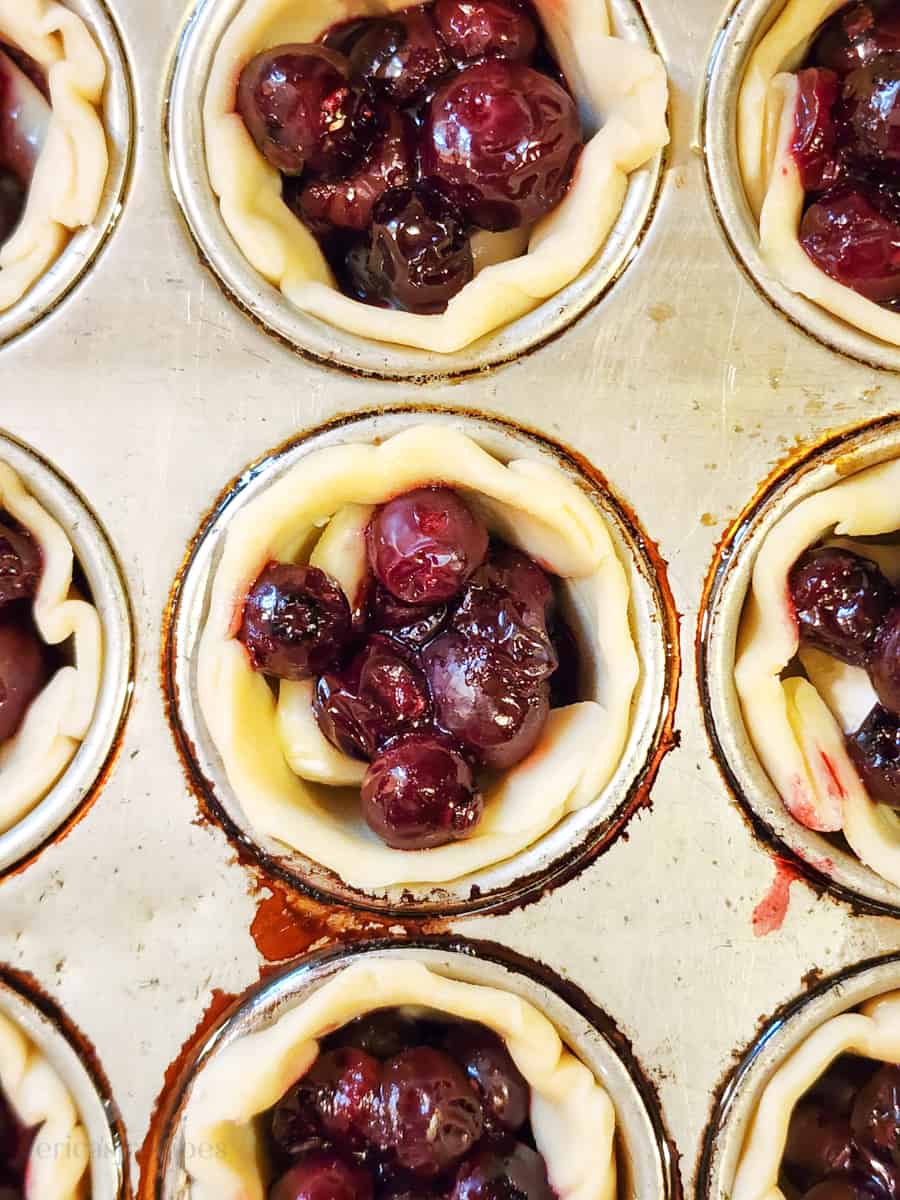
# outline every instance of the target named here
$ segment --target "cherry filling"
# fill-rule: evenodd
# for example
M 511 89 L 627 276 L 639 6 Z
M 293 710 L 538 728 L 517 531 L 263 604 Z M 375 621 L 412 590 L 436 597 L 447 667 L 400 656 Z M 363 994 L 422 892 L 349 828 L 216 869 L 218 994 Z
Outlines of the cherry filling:
M 31 704 L 43 688 L 49 677 L 51 665 L 49 654 L 34 625 L 30 604 L 37 593 L 42 571 L 42 554 L 32 535 L 7 514 L 0 510 L 0 745 L 18 732 Z
M 392 1009 L 371 1013 L 338 1030 L 321 1043 L 319 1059 L 265 1116 L 275 1175 L 268 1195 L 274 1200 L 554 1200 L 544 1161 L 536 1149 L 530 1122 L 530 1089 L 501 1039 L 486 1027 L 470 1022 L 447 1022 Z
M 241 72 L 236 107 L 261 154 L 282 173 L 284 202 L 316 236 L 344 292 L 360 300 L 423 314 L 440 313 L 474 275 L 470 235 L 477 229 L 504 230 L 533 223 L 557 206 L 569 186 L 583 143 L 580 119 L 527 0 L 441 0 L 387 16 L 349 21 L 327 31 L 318 44 L 279 45 L 256 56 Z
M 788 1183 L 791 1193 L 815 1200 L 895 1200 L 900 1193 L 900 1067 L 850 1055 L 838 1058 L 797 1104 L 791 1118 L 782 1163 L 782 1184 Z
M 23 1126 L 16 1116 L 5 1095 L 0 1090 L 0 1195 L 6 1200 L 24 1200 L 25 1192 L 25 1173 L 35 1132 Z
M 36 62 L 16 48 L 0 43 L 0 246 L 11 236 L 20 221 L 37 160 L 44 144 L 50 117 L 50 106 L 45 75 Z
M 483 806 L 477 771 L 509 769 L 530 754 L 544 730 L 550 707 L 574 703 L 578 695 L 578 652 L 573 635 L 559 615 L 554 585 L 548 573 L 525 554 L 500 541 L 491 542 L 483 519 L 451 488 L 435 485 L 403 493 L 376 509 L 364 535 L 370 574 L 362 586 L 366 600 L 353 624 L 349 604 L 337 583 L 316 567 L 270 562 L 254 583 L 246 599 L 239 634 L 255 670 L 279 680 L 315 679 L 313 708 L 321 733 L 342 752 L 369 763 L 361 789 L 362 814 L 370 827 L 392 848 L 411 850 L 433 847 L 470 836 L 482 818 Z

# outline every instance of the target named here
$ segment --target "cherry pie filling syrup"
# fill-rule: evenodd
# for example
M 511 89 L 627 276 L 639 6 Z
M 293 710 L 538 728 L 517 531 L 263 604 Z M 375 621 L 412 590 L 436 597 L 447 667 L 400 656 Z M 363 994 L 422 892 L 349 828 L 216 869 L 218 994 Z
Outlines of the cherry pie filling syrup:
M 257 578 L 246 600 L 239 634 L 254 669 L 276 681 L 315 679 L 314 713 L 324 736 L 343 753 L 369 763 L 361 788 L 361 807 L 367 824 L 391 847 L 404 850 L 425 849 L 467 837 L 476 829 L 484 808 L 478 779 L 514 766 L 530 753 L 542 733 L 551 707 L 572 704 L 578 696 L 578 653 L 574 637 L 562 619 L 551 575 L 525 554 L 500 541 L 491 541 L 486 526 L 451 488 L 430 485 L 399 496 L 377 509 L 365 533 L 369 572 L 359 595 L 348 599 L 335 581 L 317 567 L 271 561 Z
M 544 1160 L 536 1149 L 530 1122 L 530 1087 L 515 1065 L 502 1039 L 481 1024 L 438 1019 L 438 1014 L 412 1017 L 403 1009 L 382 1009 L 357 1019 L 322 1041 L 314 1066 L 261 1119 L 274 1175 L 268 1200 L 554 1200 Z
M 41 67 L 24 52 L 0 40 L 0 245 L 6 242 L 20 222 L 37 160 L 44 143 L 51 110 L 47 78 Z
M 537 15 L 523 0 L 441 0 L 382 18 L 347 21 L 327 31 L 317 44 L 281 45 L 258 55 L 241 71 L 236 106 L 260 153 L 283 174 L 283 199 L 294 214 L 315 234 L 342 290 L 354 299 L 423 314 L 440 313 L 475 273 L 471 236 L 476 230 L 505 231 L 530 225 L 556 207 L 568 188 L 584 142 L 577 107 L 550 52 Z
M 0 748 L 18 732 L 31 704 L 46 684 L 54 667 L 54 656 L 39 636 L 32 615 L 32 604 L 38 588 L 43 568 L 41 551 L 31 534 L 0 508 Z
M 900 1194 L 900 1067 L 849 1054 L 838 1058 L 797 1104 L 791 1117 L 782 1163 L 782 1185 L 787 1195 L 812 1200 L 895 1200 Z
M 0 1200 L 24 1200 L 26 1170 L 35 1130 L 29 1130 L 20 1123 L 1 1088 L 0 1091 Z

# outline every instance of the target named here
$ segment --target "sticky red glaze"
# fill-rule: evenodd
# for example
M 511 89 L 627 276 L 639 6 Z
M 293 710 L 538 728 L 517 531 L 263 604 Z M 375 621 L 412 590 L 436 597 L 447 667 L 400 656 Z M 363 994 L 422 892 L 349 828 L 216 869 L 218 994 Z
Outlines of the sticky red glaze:
M 764 937 L 781 929 L 788 910 L 791 885 L 802 877 L 798 869 L 783 859 L 777 857 L 774 861 L 775 869 L 775 877 L 764 897 L 754 908 L 752 916 L 752 929 L 755 937 Z

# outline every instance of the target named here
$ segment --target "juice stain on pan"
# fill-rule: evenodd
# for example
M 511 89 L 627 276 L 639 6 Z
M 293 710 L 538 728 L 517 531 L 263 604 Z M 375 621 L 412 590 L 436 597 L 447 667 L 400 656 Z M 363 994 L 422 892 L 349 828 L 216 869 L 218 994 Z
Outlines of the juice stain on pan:
M 752 911 L 752 928 L 755 937 L 763 937 L 781 929 L 788 910 L 791 885 L 803 879 L 800 870 L 784 859 L 777 855 L 774 859 L 775 874 L 772 883 L 764 896 Z

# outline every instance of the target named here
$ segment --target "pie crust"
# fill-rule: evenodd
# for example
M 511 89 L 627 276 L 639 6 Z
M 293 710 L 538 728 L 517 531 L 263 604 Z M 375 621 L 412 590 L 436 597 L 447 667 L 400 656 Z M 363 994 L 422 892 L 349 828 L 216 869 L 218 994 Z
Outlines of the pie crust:
M 267 1186 L 260 1167 L 261 1139 L 255 1118 L 272 1107 L 313 1064 L 318 1054 L 318 1039 L 366 1013 L 380 1008 L 414 1006 L 486 1025 L 503 1038 L 514 1061 L 532 1089 L 530 1117 L 536 1144 L 546 1163 L 550 1181 L 559 1200 L 612 1200 L 616 1193 L 615 1114 L 611 1100 L 590 1071 L 563 1044 L 551 1023 L 530 1003 L 506 991 L 447 978 L 419 962 L 390 959 L 350 965 L 262 1031 L 240 1037 L 217 1054 L 197 1077 L 186 1108 L 185 1145 L 215 1148 L 215 1154 L 191 1154 L 185 1162 L 193 1200 L 264 1200 Z
M 73 1200 L 86 1194 L 86 1174 L 90 1159 L 90 1145 L 72 1097 L 52 1066 L 15 1023 L 0 1012 L 0 1087 L 18 1119 L 26 1127 L 38 1127 L 25 1171 L 25 1200 Z
M 55 0 L 0 0 L 0 40 L 12 42 L 32 57 L 46 71 L 53 109 L 45 143 L 37 162 L 21 223 L 0 249 L 0 312 L 14 305 L 58 256 L 72 233 L 80 227 L 88 225 L 96 218 L 108 170 L 108 149 L 100 114 L 106 71 L 103 57 L 82 19 Z
M 856 1012 L 846 1012 L 825 1022 L 817 1029 L 783 1062 L 766 1084 L 743 1146 L 731 1195 L 733 1200 L 786 1200 L 778 1182 L 789 1123 L 795 1104 L 838 1057 L 845 1053 L 853 1053 L 889 1063 L 900 1062 L 900 992 L 891 992 L 868 1001 Z
M 849 0 L 790 0 L 750 58 L 738 100 L 738 140 L 739 162 L 746 194 L 759 224 L 761 254 L 772 273 L 790 290 L 804 296 L 852 326 L 887 343 L 900 345 L 900 315 L 884 308 L 828 276 L 809 258 L 798 239 L 806 194 L 791 150 L 797 94 L 795 71 L 803 61 L 816 31 L 833 13 L 846 6 Z
M 536 0 L 536 8 L 579 105 L 588 140 L 568 193 L 558 207 L 533 227 L 527 253 L 485 267 L 450 303 L 444 314 L 427 316 L 377 308 L 349 298 L 339 291 L 316 240 L 282 202 L 280 175 L 257 150 L 235 108 L 237 83 L 242 67 L 259 52 L 283 43 L 315 41 L 330 25 L 352 18 L 400 11 L 419 0 L 331 0 L 308 6 L 296 0 L 245 0 L 215 53 L 204 103 L 204 124 L 209 177 L 229 231 L 247 260 L 300 310 L 356 335 L 442 353 L 451 353 L 525 314 L 572 281 L 602 248 L 622 208 L 629 174 L 646 164 L 667 142 L 667 75 L 659 57 L 639 44 L 612 36 L 605 0 Z M 476 259 L 494 257 L 481 244 Z M 477 236 L 476 242 L 491 244 L 491 235 Z
M 238 513 L 229 527 L 211 586 L 209 609 L 199 646 L 197 682 L 200 706 L 234 793 L 252 827 L 331 869 L 352 886 L 367 889 L 453 880 L 516 855 L 558 823 L 564 816 L 595 801 L 615 772 L 626 741 L 639 666 L 629 622 L 629 586 L 602 516 L 585 493 L 559 469 L 527 458 L 505 465 L 450 425 L 413 427 L 381 443 L 334 446 L 312 452 Z M 488 788 L 484 816 L 474 835 L 465 841 L 422 851 L 392 850 L 367 828 L 361 816 L 358 789 L 365 766 L 341 755 L 320 733 L 310 706 L 312 683 L 281 685 L 279 702 L 236 638 L 247 593 L 268 560 L 312 561 L 337 579 L 352 601 L 365 568 L 364 533 L 373 505 L 437 479 L 456 489 L 486 521 L 491 531 L 545 564 L 564 580 L 564 598 L 580 631 L 584 691 L 595 699 L 552 710 L 540 741 L 530 755 Z
M 0 506 L 32 534 L 43 553 L 43 574 L 32 609 L 39 634 L 47 645 L 59 645 L 71 639 L 74 665 L 60 668 L 31 705 L 16 736 L 0 744 L 0 833 L 5 832 L 25 815 L 44 797 L 71 761 L 90 726 L 99 691 L 102 655 L 101 626 L 95 607 L 76 596 L 72 583 L 73 551 L 65 532 L 29 492 L 12 468 L 0 460 Z
M 799 652 L 799 632 L 789 594 L 788 575 L 793 564 L 806 549 L 824 538 L 852 548 L 877 561 L 894 585 L 900 583 L 900 546 L 852 542 L 854 538 L 896 533 L 900 528 L 900 459 L 871 467 L 805 499 L 773 526 L 760 547 L 738 637 L 735 680 L 748 732 L 759 757 L 792 816 L 807 828 L 828 833 L 840 830 L 859 859 L 884 878 L 900 886 L 900 819 L 890 808 L 871 799 L 846 751 L 843 734 L 857 729 L 877 699 L 865 672 L 814 650 L 801 650 L 798 655 L 809 679 L 780 677 Z

